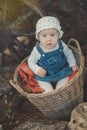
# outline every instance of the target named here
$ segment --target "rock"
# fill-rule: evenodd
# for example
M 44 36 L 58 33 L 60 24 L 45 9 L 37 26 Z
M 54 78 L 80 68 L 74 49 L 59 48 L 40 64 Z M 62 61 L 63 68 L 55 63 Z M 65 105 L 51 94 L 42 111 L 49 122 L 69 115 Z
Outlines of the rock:
M 0 130 L 3 130 L 1 123 L 0 125 Z
M 0 97 L 3 96 L 8 93 L 12 90 L 12 88 L 9 83 L 10 82 L 6 81 L 0 74 Z
M 57 122 L 59 121 L 52 122 L 54 121 L 48 121 L 48 120 L 44 122 L 34 122 L 28 121 L 21 125 L 22 126 L 16 127 L 12 130 L 66 130 L 67 124 L 67 122 L 63 121 Z
M 69 123 L 68 122 L 68 126 L 69 130 L 87 130 L 87 102 L 79 104 L 72 112 L 71 115 L 71 119 Z

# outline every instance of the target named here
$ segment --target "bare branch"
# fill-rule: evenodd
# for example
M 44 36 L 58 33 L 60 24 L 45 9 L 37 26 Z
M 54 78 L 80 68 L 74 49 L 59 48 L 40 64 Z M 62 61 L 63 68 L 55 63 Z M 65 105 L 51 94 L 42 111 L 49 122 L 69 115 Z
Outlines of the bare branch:
M 11 24 L 10 27 L 7 28 L 10 28 L 10 30 L 15 30 L 13 29 L 17 26 L 16 25 L 23 23 L 22 22 L 33 14 L 33 12 L 37 13 L 38 15 L 42 17 L 45 13 L 44 12 L 40 6 L 38 2 L 40 0 L 19 0 L 24 3 L 23 4 L 27 5 L 27 7 L 28 5 L 31 10 L 29 10 L 29 12 L 22 15 L 23 16 L 18 17 L 18 19 Z
M 36 12 L 38 13 L 36 14 L 40 14 L 38 15 L 42 16 L 44 15 L 44 12 L 40 6 L 38 2 L 40 0 L 19 0 L 21 1 L 28 6 L 33 10 Z
M 23 23 L 22 22 L 33 14 L 33 11 L 32 10 L 30 11 L 29 12 L 22 15 L 23 16 L 17 17 L 19 18 L 15 20 L 17 21 L 14 21 L 11 25 L 10 23 L 10 27 L 7 27 L 11 29 L 9 30 L 15 30 L 13 29 L 17 26 L 16 25 Z

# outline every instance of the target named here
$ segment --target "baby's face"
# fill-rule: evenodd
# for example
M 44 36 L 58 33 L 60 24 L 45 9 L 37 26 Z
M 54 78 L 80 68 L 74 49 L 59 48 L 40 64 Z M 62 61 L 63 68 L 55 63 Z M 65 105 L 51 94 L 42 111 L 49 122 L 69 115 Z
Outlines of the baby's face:
M 56 29 L 52 28 L 50 29 L 46 29 L 42 31 L 38 34 L 38 40 L 40 41 L 40 45 L 45 49 L 52 49 L 58 44 L 59 34 L 59 33 Z

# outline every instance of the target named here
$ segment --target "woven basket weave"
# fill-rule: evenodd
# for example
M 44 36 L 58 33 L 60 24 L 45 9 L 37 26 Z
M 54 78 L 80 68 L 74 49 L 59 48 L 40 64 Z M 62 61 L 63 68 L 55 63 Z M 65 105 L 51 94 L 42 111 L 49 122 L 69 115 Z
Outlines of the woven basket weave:
M 79 66 L 79 70 L 72 80 L 70 80 L 68 84 L 66 86 L 62 86 L 62 87 L 56 90 L 54 90 L 48 93 L 35 94 L 31 94 L 26 92 L 22 89 L 20 80 L 18 73 L 18 69 L 20 65 L 19 65 L 15 71 L 13 80 L 10 80 L 11 85 L 21 94 L 25 97 L 37 107 L 47 118 L 53 119 L 64 120 L 69 119 L 71 111 L 80 103 L 83 102 L 83 95 L 84 97 L 83 90 L 84 81 L 83 79 L 84 63 L 84 59 L 83 55 L 81 51 L 80 45 L 77 40 L 73 39 L 71 39 L 68 41 L 68 45 L 72 50 L 76 58 L 78 66 Z M 28 59 L 26 57 L 22 62 L 21 64 L 26 60 Z

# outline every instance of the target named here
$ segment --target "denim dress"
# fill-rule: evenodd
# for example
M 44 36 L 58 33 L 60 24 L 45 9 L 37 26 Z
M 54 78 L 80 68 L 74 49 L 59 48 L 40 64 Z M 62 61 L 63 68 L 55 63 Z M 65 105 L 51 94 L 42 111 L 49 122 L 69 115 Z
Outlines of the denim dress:
M 42 81 L 50 82 L 55 81 L 57 81 L 68 76 L 72 73 L 72 70 L 69 66 L 66 58 L 63 51 L 63 48 L 61 40 L 59 42 L 58 40 L 59 47 L 58 49 L 50 52 L 44 52 L 40 47 L 38 42 L 37 41 L 36 47 L 38 51 L 41 55 L 40 59 L 38 60 L 37 64 L 45 69 L 47 72 L 45 77 L 41 77 L 37 75 L 35 75 L 36 79 Z

